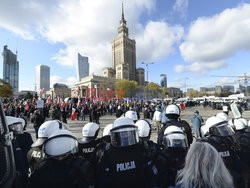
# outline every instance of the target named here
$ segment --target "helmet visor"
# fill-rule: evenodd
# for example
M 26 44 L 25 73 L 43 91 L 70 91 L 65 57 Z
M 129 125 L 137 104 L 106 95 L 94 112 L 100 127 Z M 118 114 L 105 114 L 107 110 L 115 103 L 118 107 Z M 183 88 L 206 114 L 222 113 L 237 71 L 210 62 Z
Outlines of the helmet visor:
M 115 147 L 124 147 L 134 145 L 140 142 L 139 141 L 138 131 L 136 127 L 129 127 L 127 128 L 123 128 L 111 131 L 111 136 L 110 134 L 111 140 L 111 145 L 113 145 Z
M 78 152 L 78 142 L 74 137 L 67 135 L 58 135 L 60 136 L 56 136 L 49 139 L 44 143 L 44 153 L 49 156 L 61 156 L 70 153 L 74 153 Z
M 169 148 L 187 148 L 188 146 L 188 142 L 186 137 L 185 134 L 180 133 L 177 133 L 173 134 L 168 134 L 163 136 L 163 144 L 166 149 Z
M 19 123 L 16 123 L 9 125 L 9 129 L 15 133 L 20 134 L 24 133 L 23 132 L 23 126 L 21 122 L 17 122 Z
M 211 127 L 209 129 L 210 134 L 212 134 L 216 136 L 231 136 L 235 134 L 234 130 L 233 130 L 232 126 L 229 126 L 228 123 L 223 123 L 223 124 Z

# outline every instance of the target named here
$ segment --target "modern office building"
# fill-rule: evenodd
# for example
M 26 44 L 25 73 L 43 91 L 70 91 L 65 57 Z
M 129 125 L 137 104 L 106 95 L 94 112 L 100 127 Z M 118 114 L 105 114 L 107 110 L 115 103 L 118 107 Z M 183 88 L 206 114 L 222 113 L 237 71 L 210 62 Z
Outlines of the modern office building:
M 36 65 L 35 72 L 35 91 L 39 93 L 44 93 L 50 89 L 50 67 L 45 65 L 38 65 L 37 67 Z
M 223 92 L 222 87 L 223 86 L 215 86 L 215 92 L 218 96 L 219 95 Z
M 88 57 L 82 56 L 82 55 L 78 53 L 78 58 L 77 71 L 77 75 L 78 81 L 81 81 L 81 77 L 82 78 L 89 76 L 89 68 Z
M 13 90 L 14 95 L 15 94 L 18 92 L 19 88 L 19 63 L 17 60 L 17 54 L 15 54 L 10 50 L 8 49 L 7 45 L 5 45 L 3 51 L 2 56 L 3 54 L 3 80 L 10 84 Z
M 161 74 L 160 77 L 160 83 L 161 87 L 163 87 L 167 88 L 167 78 L 166 74 Z
M 222 89 L 223 93 L 234 93 L 234 86 L 232 85 L 223 85 L 223 88 Z
M 143 68 L 137 68 L 136 71 L 136 80 L 139 85 L 144 86 L 145 82 L 145 72 Z

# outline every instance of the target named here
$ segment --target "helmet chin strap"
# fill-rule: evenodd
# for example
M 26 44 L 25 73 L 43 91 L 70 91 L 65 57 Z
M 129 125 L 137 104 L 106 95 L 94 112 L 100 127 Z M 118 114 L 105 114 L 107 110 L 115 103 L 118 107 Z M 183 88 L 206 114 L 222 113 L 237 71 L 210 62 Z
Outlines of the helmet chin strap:
M 62 129 L 62 122 L 58 120 L 57 121 L 59 125 L 59 129 Z

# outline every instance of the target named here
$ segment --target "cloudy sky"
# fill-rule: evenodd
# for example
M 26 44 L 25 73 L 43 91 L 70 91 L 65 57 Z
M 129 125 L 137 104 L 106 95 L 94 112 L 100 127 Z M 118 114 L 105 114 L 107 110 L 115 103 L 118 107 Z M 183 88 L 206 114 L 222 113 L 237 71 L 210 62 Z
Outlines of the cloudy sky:
M 186 79 L 187 88 L 191 87 L 198 88 L 202 86 L 212 86 L 220 84 L 240 83 L 237 78 L 223 77 L 214 77 L 210 75 L 237 76 L 245 73 L 250 74 L 250 0 L 139 0 L 124 0 L 125 17 L 129 28 L 129 37 L 136 39 L 137 67 L 145 67 L 140 62 L 155 62 L 149 66 L 149 81 L 160 82 L 160 74 L 167 74 L 169 86 L 176 86 L 184 89 Z M 89 57 L 90 73 L 102 75 L 102 67 L 111 66 L 111 41 L 116 36 L 121 14 L 121 0 L 0 0 L 0 45 L 1 49 L 6 43 L 12 51 L 18 50 L 18 59 L 20 63 L 19 78 L 20 90 L 34 88 L 35 74 L 34 70 L 36 65 L 43 64 L 50 66 L 51 70 L 51 83 L 60 82 L 71 84 L 76 81 L 77 52 Z M 1 56 L 0 76 L 2 79 L 2 58 Z

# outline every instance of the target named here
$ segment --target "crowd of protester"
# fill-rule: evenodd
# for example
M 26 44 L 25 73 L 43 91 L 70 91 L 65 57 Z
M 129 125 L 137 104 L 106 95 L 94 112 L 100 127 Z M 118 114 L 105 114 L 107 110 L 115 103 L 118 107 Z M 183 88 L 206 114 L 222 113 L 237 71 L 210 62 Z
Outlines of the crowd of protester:
M 242 117 L 235 118 L 230 120 L 228 114 L 231 107 L 223 103 L 222 112 L 209 118 L 204 122 L 198 110 L 194 110 L 194 114 L 190 117 L 191 125 L 186 121 L 181 119 L 181 111 L 195 109 L 187 107 L 200 105 L 212 107 L 210 102 L 199 104 L 189 101 L 185 103 L 181 102 L 178 104 L 173 100 L 169 102 L 161 101 L 141 101 L 137 100 L 129 101 L 118 100 L 102 101 L 87 101 L 83 99 L 71 99 L 63 100 L 59 98 L 53 101 L 35 98 L 26 100 L 18 99 L 4 99 L 3 104 L 6 117 L 10 128 L 14 133 L 13 145 L 17 171 L 21 173 L 13 186 L 22 188 L 31 187 L 80 187 L 134 187 L 199 188 L 246 188 L 250 186 L 249 172 L 250 142 L 250 123 Z M 89 122 L 82 129 L 82 137 L 79 141 L 69 129 L 67 122 L 69 119 Z M 102 133 L 102 137 L 98 137 L 100 129 L 100 117 L 109 114 L 117 117 L 112 124 L 107 124 Z M 25 128 L 29 123 L 33 124 L 36 134 L 36 139 L 34 143 L 29 133 L 25 132 Z M 157 144 L 150 139 L 153 129 L 158 131 Z M 38 100 L 43 100 L 43 107 L 38 108 Z

